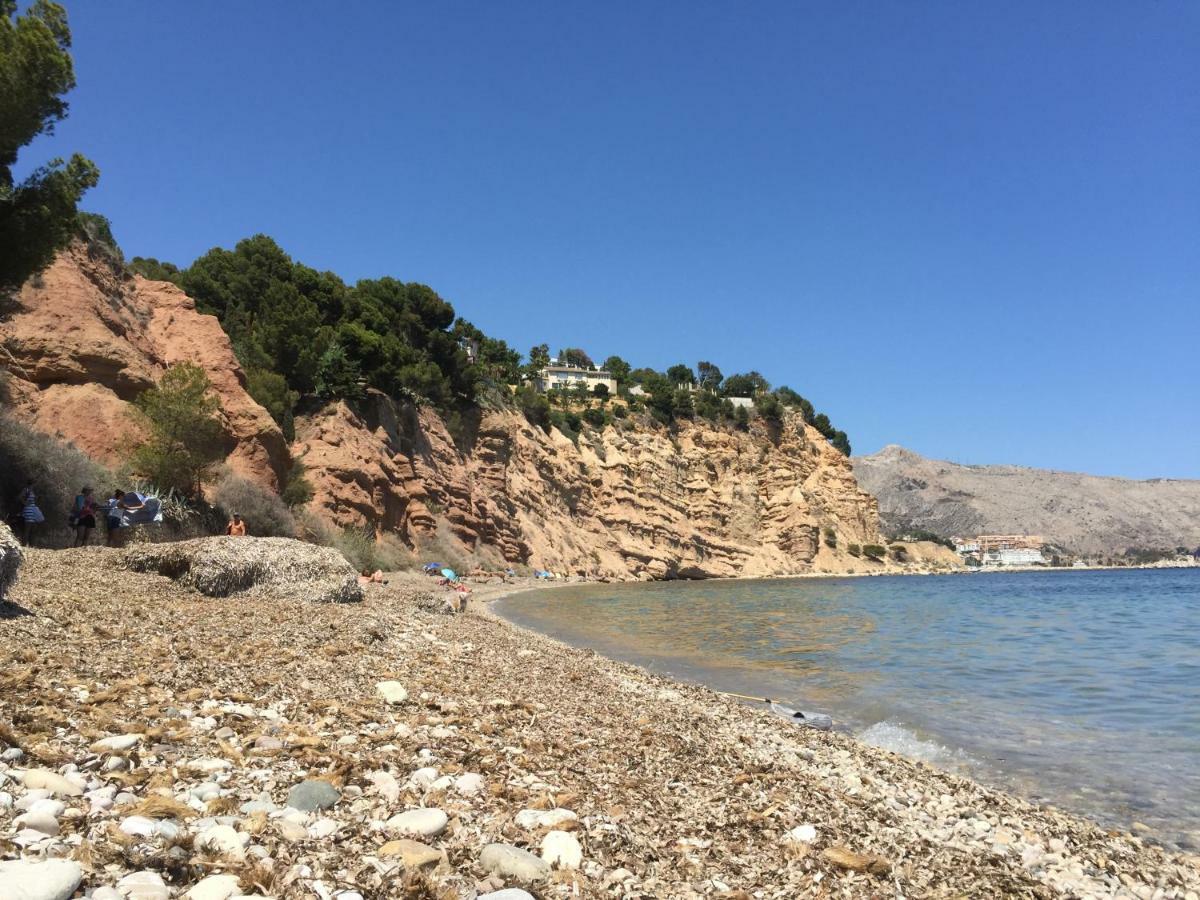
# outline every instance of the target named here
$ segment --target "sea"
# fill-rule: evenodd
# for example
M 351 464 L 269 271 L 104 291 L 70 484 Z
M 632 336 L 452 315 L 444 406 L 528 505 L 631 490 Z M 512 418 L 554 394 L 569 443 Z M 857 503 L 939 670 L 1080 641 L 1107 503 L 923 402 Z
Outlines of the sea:
M 842 577 L 580 585 L 530 592 L 499 601 L 497 612 L 515 623 L 657 672 L 718 689 L 784 700 L 797 708 L 831 714 L 839 728 L 871 744 L 1092 819 L 1107 827 L 1136 830 L 1167 847 L 1200 850 L 1200 568 L 1096 571 L 1059 570 L 927 576 Z

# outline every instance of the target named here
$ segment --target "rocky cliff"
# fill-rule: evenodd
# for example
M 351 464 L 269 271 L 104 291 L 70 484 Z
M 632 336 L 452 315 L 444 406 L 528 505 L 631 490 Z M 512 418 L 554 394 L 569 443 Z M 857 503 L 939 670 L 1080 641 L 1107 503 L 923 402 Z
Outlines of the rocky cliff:
M 244 375 L 217 318 L 197 312 L 194 302 L 175 285 L 121 274 L 107 260 L 94 258 L 80 241 L 63 252 L 47 270 L 30 280 L 21 291 L 15 313 L 0 324 L 0 366 L 8 371 L 3 384 L 5 407 L 23 421 L 44 432 L 59 435 L 97 459 L 118 467 L 141 436 L 130 408 L 133 399 L 156 382 L 170 364 L 188 360 L 204 368 L 220 397 L 229 464 L 237 473 L 275 489 L 288 465 L 287 442 L 269 414 L 248 395 Z
M 894 444 L 872 455 L 854 459 L 855 472 L 863 486 L 879 498 L 882 518 L 890 531 L 919 526 L 946 536 L 985 533 L 1036 533 L 1063 547 L 1084 554 L 1117 554 L 1131 547 L 1154 548 L 1195 547 L 1200 545 L 1200 481 L 1160 479 L 1142 481 L 1002 465 L 970 466 L 926 458 Z
M 672 429 L 628 419 L 599 431 L 587 429 L 574 444 L 555 429 L 547 434 L 513 410 L 480 411 L 463 423 L 456 441 L 435 411 L 396 404 L 377 392 L 353 409 L 340 402 L 298 417 L 296 442 L 290 449 L 267 412 L 248 395 L 244 375 L 216 318 L 198 313 L 192 300 L 173 285 L 127 276 L 77 243 L 21 291 L 18 310 L 0 326 L 6 404 L 18 418 L 45 432 L 60 435 L 95 457 L 117 466 L 141 437 L 129 404 L 175 361 L 194 361 L 206 370 L 220 399 L 231 467 L 265 486 L 277 487 L 292 458 L 302 458 L 316 490 L 312 511 L 340 525 L 396 534 L 410 547 L 489 565 L 520 564 L 615 578 L 699 577 L 881 570 L 885 565 L 850 557 L 847 546 L 880 541 L 876 501 L 858 487 L 849 461 L 796 417 L 776 429 L 756 421 L 748 432 L 689 422 Z
M 314 503 L 341 526 L 368 526 L 400 534 L 410 545 L 427 545 L 447 535 L 486 562 L 528 563 L 555 570 L 612 577 L 708 577 L 880 569 L 846 554 L 847 545 L 878 542 L 876 501 L 858 487 L 848 460 L 796 417 L 777 430 L 758 424 L 747 433 L 689 422 L 672 429 L 629 422 L 580 435 L 578 446 L 553 429 L 548 435 L 511 410 L 483 412 L 470 429 L 469 446 L 459 448 L 435 413 L 396 405 L 381 395 L 373 395 L 358 413 L 341 403 L 299 420 L 294 454 L 303 458 L 317 491 Z

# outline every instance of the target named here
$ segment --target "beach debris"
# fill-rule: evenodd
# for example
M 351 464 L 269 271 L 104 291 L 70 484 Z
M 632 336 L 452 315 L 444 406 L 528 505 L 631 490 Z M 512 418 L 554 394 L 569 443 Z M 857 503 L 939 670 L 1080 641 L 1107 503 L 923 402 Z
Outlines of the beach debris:
M 820 857 L 838 867 L 843 869 L 860 872 L 868 872 L 874 875 L 887 875 L 891 868 L 890 863 L 882 857 L 872 854 L 857 853 L 842 846 L 832 846 L 821 851 Z

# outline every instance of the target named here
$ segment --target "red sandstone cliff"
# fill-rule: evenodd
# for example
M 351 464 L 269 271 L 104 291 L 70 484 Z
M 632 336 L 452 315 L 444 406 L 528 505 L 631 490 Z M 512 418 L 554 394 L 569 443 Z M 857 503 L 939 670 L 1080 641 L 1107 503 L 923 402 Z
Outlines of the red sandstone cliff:
M 409 544 L 423 545 L 440 530 L 490 562 L 524 562 L 551 569 L 613 577 L 705 577 L 880 569 L 845 554 L 847 545 L 879 542 L 877 502 L 857 486 L 848 460 L 795 417 L 774 434 L 760 424 L 747 433 L 690 422 L 674 430 L 629 424 L 583 433 L 577 446 L 556 431 L 546 435 L 514 411 L 482 412 L 469 447 L 460 452 L 440 419 L 430 411 L 397 406 L 381 395 L 373 395 L 360 415 L 339 403 L 298 421 L 294 453 L 303 458 L 316 489 L 315 505 L 341 526 L 368 526 L 400 534 Z M 825 529 L 835 532 L 837 549 L 826 546 Z
M 629 419 L 600 431 L 586 430 L 576 445 L 556 431 L 546 434 L 513 411 L 483 411 L 465 425 L 465 446 L 459 447 L 435 411 L 398 405 L 374 392 L 357 412 L 339 402 L 298 420 L 292 456 L 302 458 L 316 490 L 312 509 L 338 524 L 395 533 L 412 547 L 461 551 L 489 564 L 524 563 L 556 570 L 621 578 L 699 577 L 880 570 L 881 566 L 848 556 L 847 545 L 879 542 L 877 503 L 859 488 L 848 460 L 795 417 L 774 431 L 757 422 L 748 433 L 689 422 L 670 430 Z M 118 465 L 138 438 L 129 404 L 174 362 L 191 361 L 205 368 L 220 399 L 231 468 L 274 489 L 289 466 L 289 448 L 268 413 L 247 394 L 244 375 L 216 318 L 198 313 L 192 300 L 174 285 L 122 275 L 77 243 L 21 291 L 17 313 L 0 325 L 0 367 L 7 369 L 6 394 L 16 416 L 43 431 L 65 437 L 93 456 Z
M 269 414 L 246 393 L 244 374 L 216 317 L 198 313 L 192 300 L 173 284 L 117 275 L 106 261 L 92 260 L 85 245 L 77 242 L 63 252 L 47 270 L 30 280 L 20 292 L 17 312 L 0 325 L 0 343 L 11 356 L 0 356 L 0 362 L 7 371 L 6 397 L 17 418 L 44 432 L 60 435 L 96 458 L 116 466 L 124 460 L 139 434 L 129 406 L 139 393 L 152 386 L 171 363 L 189 361 L 204 367 L 220 398 L 230 466 L 240 474 L 274 489 L 288 466 L 287 442 Z

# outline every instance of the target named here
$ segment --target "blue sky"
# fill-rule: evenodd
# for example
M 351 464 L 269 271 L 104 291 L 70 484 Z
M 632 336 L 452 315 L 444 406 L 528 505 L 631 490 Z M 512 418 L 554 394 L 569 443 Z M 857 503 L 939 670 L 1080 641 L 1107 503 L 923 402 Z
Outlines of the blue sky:
M 478 326 L 518 347 L 581 345 L 598 358 L 617 352 L 638 366 L 712 359 L 727 373 L 754 369 L 805 394 L 849 434 L 858 453 L 896 441 L 928 455 L 970 463 L 1005 462 L 1137 477 L 1200 477 L 1200 99 L 1200 5 L 1189 2 L 921 3 L 287 3 L 207 4 L 68 1 L 79 83 L 67 122 L 22 155 L 23 166 L 78 149 L 99 163 L 103 180 L 84 205 L 109 216 L 125 252 L 187 263 L 208 248 L 264 231 L 300 260 L 352 280 L 386 274 L 429 283 Z

